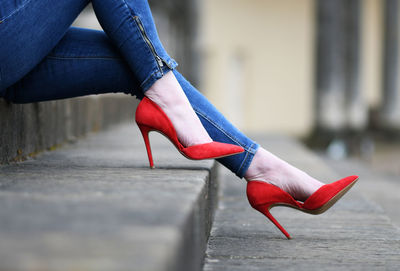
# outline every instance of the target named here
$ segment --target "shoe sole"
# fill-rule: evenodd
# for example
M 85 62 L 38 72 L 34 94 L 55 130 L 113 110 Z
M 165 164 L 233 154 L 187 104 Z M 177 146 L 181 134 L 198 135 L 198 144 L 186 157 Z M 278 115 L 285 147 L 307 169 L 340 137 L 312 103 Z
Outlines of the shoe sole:
M 348 185 L 338 193 L 322 206 L 320 208 L 311 210 L 296 207 L 292 205 L 284 203 L 271 204 L 268 209 L 271 209 L 278 206 L 289 207 L 309 214 L 316 215 L 323 213 L 326 211 L 336 203 L 339 199 L 345 195 L 358 180 L 360 178 L 357 178 Z

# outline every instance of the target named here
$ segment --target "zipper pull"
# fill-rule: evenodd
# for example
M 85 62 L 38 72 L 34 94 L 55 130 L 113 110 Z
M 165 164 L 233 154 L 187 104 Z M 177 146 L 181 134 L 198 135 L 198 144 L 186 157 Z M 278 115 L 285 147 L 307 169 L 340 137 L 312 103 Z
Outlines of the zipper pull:
M 160 57 L 156 55 L 156 60 L 159 66 L 162 67 L 164 66 L 164 64 Z

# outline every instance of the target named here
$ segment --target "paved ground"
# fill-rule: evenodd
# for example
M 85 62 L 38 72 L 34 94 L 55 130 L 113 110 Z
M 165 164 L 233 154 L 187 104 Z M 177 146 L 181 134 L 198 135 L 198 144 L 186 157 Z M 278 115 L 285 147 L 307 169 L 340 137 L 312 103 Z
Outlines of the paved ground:
M 220 205 L 217 211 L 207 249 L 204 271 L 237 270 L 394 270 L 400 270 L 400 232 L 383 208 L 371 196 L 379 185 L 367 179 L 364 173 L 360 172 L 361 178 L 354 188 L 340 201 L 326 213 L 318 216 L 314 216 L 298 212 L 289 208 L 279 207 L 272 209 L 273 214 L 289 232 L 292 236 L 293 240 L 287 240 L 271 222 L 250 207 L 245 196 L 245 183 L 237 179 L 226 171 L 222 171 L 222 194 L 220 198 Z M 318 157 L 314 155 L 295 142 L 285 138 L 278 138 L 270 137 L 260 141 L 270 150 L 325 182 L 330 182 L 340 177 Z M 348 165 L 340 167 L 340 175 L 344 176 L 359 173 L 360 168 Z M 390 191 L 390 199 L 394 200 L 392 195 L 398 193 L 399 189 Z M 379 187 L 381 197 L 385 195 L 384 188 Z M 395 189 L 393 182 L 387 189 Z
M 55 151 L 44 153 L 32 160 L 0 167 L 0 270 L 194 270 L 199 266 L 208 229 L 214 189 L 212 161 L 194 162 L 181 157 L 166 139 L 155 134 L 151 138 L 157 170 L 147 169 L 147 156 L 137 129 L 129 123 L 84 139 Z M 289 138 L 268 137 L 260 140 L 268 149 L 327 183 L 346 175 L 359 174 L 362 178 L 347 195 L 325 214 L 314 216 L 279 206 L 271 211 L 292 236 L 293 240 L 288 240 L 262 215 L 250 207 L 245 196 L 245 183 L 225 170 L 221 170 L 221 179 L 222 192 L 206 253 L 204 270 L 398 270 L 400 265 L 399 196 L 399 184 L 394 176 L 378 174 L 362 164 L 352 161 L 333 162 L 323 160 Z
M 376 142 L 375 151 L 372 156 L 370 156 L 368 160 L 364 162 L 371 166 L 369 167 L 379 172 L 389 174 L 395 176 L 400 180 L 400 142 L 389 142 L 381 140 L 377 144 Z
M 191 266 L 201 266 L 209 223 L 211 193 L 212 161 L 190 161 L 182 157 L 165 138 L 152 133 L 151 138 L 156 169 L 149 169 L 145 149 L 137 128 L 130 123 L 95 135 L 54 151 L 41 154 L 35 159 L 20 163 L 0 166 L 0 270 L 141 270 L 145 271 L 158 270 L 192 270 Z
M 375 167 L 372 167 L 367 163 L 354 159 L 349 159 L 342 161 L 338 161 L 326 160 L 326 162 L 330 163 L 332 168 L 337 172 L 344 174 L 352 170 L 358 172 L 362 181 L 362 185 L 359 186 L 358 189 L 366 199 L 378 204 L 396 227 L 400 228 L 400 207 L 400 198 L 399 194 L 400 188 L 400 176 L 396 173 L 394 173 L 399 160 L 395 160 L 387 161 L 387 165 L 385 166 L 385 171 L 380 170 Z M 378 162 L 382 165 L 384 160 Z M 378 163 L 377 161 L 373 163 Z M 390 168 L 387 172 L 386 170 Z

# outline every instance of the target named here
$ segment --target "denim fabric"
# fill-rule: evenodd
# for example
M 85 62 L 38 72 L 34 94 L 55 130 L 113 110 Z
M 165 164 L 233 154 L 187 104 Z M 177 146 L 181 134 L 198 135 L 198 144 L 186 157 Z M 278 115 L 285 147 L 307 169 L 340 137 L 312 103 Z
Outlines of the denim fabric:
M 6 89 L 3 95 L 7 100 L 16 103 L 26 103 L 44 101 L 82 96 L 85 95 L 118 92 L 123 92 L 127 94 L 135 95 L 141 98 L 143 94 L 140 88 L 140 83 L 122 56 L 104 32 L 93 30 L 77 28 L 70 28 L 53 50 L 25 76 L 10 87 Z
M 89 0 L 62 0 L 58 1 L 48 0 L 27 0 L 23 1 L 9 0 L 0 0 L 0 67 L 1 73 L 0 88 L 0 92 L 19 80 L 31 70 L 52 50 L 65 34 L 71 24 L 78 15 L 87 4 Z
M 217 160 L 232 171 L 239 177 L 242 178 L 246 172 L 259 146 L 256 142 L 253 141 L 241 132 L 230 122 L 198 91 L 176 70 L 173 71 L 179 83 L 182 87 L 191 104 L 211 138 L 215 141 L 233 144 L 242 146 L 245 150 L 245 152 L 231 156 L 225 157 Z
M 87 3 L 87 0 L 29 0 L 21 1 L 1 0 L 0 5 L 0 85 L 0 96 L 14 103 L 26 103 L 113 92 L 121 92 L 142 97 L 145 91 L 166 72 L 173 71 L 208 133 L 216 141 L 240 145 L 246 152 L 217 160 L 238 176 L 243 177 L 259 145 L 238 130 L 200 93 L 175 69 L 177 64 L 165 51 L 158 37 L 149 6 L 145 0 L 92 0 L 96 14 L 105 32 L 71 27 L 69 26 Z
M 141 0 L 92 0 L 93 7 L 102 27 L 123 55 L 125 59 L 141 83 L 140 88 L 145 91 L 157 80 L 161 78 L 165 72 L 176 67 L 177 63 L 172 59 L 168 55 L 160 42 L 150 9 L 147 1 Z

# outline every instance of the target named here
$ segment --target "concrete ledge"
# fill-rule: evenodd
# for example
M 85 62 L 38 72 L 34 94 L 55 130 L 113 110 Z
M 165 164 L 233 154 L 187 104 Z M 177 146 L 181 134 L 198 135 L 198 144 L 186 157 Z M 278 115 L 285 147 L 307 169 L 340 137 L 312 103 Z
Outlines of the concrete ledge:
M 202 261 L 210 228 L 216 191 L 214 161 L 190 161 L 182 157 L 166 139 L 156 133 L 151 133 L 151 140 L 156 169 L 149 169 L 144 145 L 136 127 L 129 124 L 120 126 L 84 139 L 55 151 L 43 153 L 36 158 L 23 162 L 0 166 L 0 261 L 0 270 L 201 270 Z
M 108 127 L 113 124 L 132 118 L 137 102 L 134 98 L 126 95 L 112 95 L 105 95 L 37 103 L 18 105 L 7 103 L 2 99 L 0 99 L 0 165 L 12 161 L 20 161 L 28 156 L 60 144 L 67 141 L 74 140 L 92 131 L 97 131 Z
M 274 153 L 326 183 L 334 181 L 341 177 L 358 173 L 361 177 L 358 183 L 338 202 L 329 210 L 322 215 L 314 216 L 297 211 L 290 208 L 278 207 L 274 208 L 270 211 L 275 217 L 294 238 L 289 240 L 264 216 L 250 207 L 245 194 L 246 182 L 235 182 L 231 174 L 225 170 L 221 170 L 221 185 L 223 194 L 217 210 L 206 253 L 204 271 L 224 271 L 249 270 L 253 271 L 278 270 L 398 270 L 400 265 L 400 232 L 377 202 L 365 197 L 365 182 L 366 172 L 357 167 L 348 166 L 342 169 L 340 176 L 333 169 L 331 164 L 327 164 L 319 157 L 291 138 L 266 136 L 255 139 L 261 144 Z M 380 177 L 374 179 L 374 186 L 385 186 L 389 189 L 394 189 L 392 194 L 398 194 L 398 190 L 391 186 L 387 186 Z

